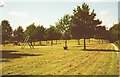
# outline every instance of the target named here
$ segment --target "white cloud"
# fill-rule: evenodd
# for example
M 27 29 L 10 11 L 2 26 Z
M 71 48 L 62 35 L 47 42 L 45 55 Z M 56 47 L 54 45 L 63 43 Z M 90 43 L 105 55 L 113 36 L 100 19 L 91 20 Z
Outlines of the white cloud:
M 9 15 L 13 16 L 22 17 L 28 17 L 30 15 L 26 12 L 19 12 L 15 11 L 11 11 L 10 10 Z
M 3 7 L 4 5 L 4 4 L 3 0 L 0 0 L 0 7 Z
M 113 23 L 117 23 L 117 18 L 111 14 L 113 13 L 108 9 L 105 10 L 102 10 L 98 12 L 97 17 L 98 18 L 101 20 L 102 20 L 102 24 L 100 25 L 103 25 L 107 27 L 108 27 L 108 29 L 113 26 Z
M 6 2 L 118 2 L 120 0 L 3 0 Z
M 102 10 L 104 11 L 100 11 L 99 14 L 102 16 L 109 15 L 110 11 L 111 10 Z
M 2 9 L 0 9 L 0 21 L 2 21 L 2 15 L 3 17 L 2 13 Z
M 120 0 L 87 0 L 85 1 L 92 2 L 118 2 Z
M 104 2 L 104 0 L 89 0 L 87 1 L 94 2 Z

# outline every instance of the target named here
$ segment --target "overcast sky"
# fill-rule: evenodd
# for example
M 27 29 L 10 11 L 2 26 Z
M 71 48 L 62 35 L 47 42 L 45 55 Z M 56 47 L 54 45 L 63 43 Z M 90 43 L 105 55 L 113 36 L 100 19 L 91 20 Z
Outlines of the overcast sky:
M 61 0 L 29 0 L 22 0 L 18 1 L 14 0 L 4 0 L 4 7 L 0 7 L 0 21 L 4 20 L 8 20 L 10 23 L 13 29 L 17 28 L 19 25 L 25 28 L 29 25 L 34 22 L 34 23 L 42 25 L 47 28 L 51 25 L 55 25 L 53 24 L 59 20 L 57 19 L 59 19 L 65 15 L 63 14 L 71 14 L 73 13 L 73 9 L 76 8 L 77 5 L 82 6 L 80 5 L 84 2 L 81 0 L 82 1 L 74 0 L 65 0 L 67 1 Z M 104 25 L 109 28 L 113 26 L 113 24 L 117 23 L 118 21 L 118 0 L 89 0 L 84 0 L 90 7 L 92 11 L 94 9 L 97 15 L 97 18 L 103 21 L 102 25 Z

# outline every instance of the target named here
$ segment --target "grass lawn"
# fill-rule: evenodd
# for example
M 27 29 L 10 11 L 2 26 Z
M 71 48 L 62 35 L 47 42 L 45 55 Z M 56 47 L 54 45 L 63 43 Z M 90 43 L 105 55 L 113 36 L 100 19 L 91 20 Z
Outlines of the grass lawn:
M 83 40 L 81 40 L 81 45 L 77 45 L 77 41 L 75 40 L 70 40 L 68 41 L 68 45 L 69 49 L 67 50 L 63 50 L 64 41 L 58 41 L 59 44 L 51 46 L 35 46 L 35 49 L 30 49 L 27 45 L 25 49 L 21 49 L 21 46 L 14 46 L 10 44 L 5 46 L 3 46 L 2 52 L 3 58 L 0 60 L 4 61 L 1 63 L 3 72 L 2 70 L 3 75 L 52 75 L 79 75 L 118 75 L 118 62 L 117 53 L 113 51 L 114 49 L 114 47 L 110 44 L 99 44 L 97 40 L 93 39 L 92 38 L 90 43 L 89 44 L 87 39 L 87 50 L 85 51 L 81 50 L 83 49 Z

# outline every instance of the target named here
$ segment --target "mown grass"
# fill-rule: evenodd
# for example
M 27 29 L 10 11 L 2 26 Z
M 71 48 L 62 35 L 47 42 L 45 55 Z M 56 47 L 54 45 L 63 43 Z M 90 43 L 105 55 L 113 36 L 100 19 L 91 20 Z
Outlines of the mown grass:
M 116 52 L 112 51 L 114 50 L 114 47 L 110 44 L 100 44 L 99 45 L 98 40 L 92 39 L 90 43 L 87 42 L 87 49 L 89 50 L 83 51 L 83 40 L 81 40 L 81 45 L 77 45 L 77 41 L 75 40 L 70 40 L 68 41 L 68 45 L 69 49 L 67 50 L 63 50 L 64 42 L 63 40 L 58 41 L 58 44 L 53 44 L 55 45 L 51 46 L 49 44 L 46 46 L 35 46 L 35 49 L 30 49 L 27 45 L 25 49 L 21 49 L 21 46 L 14 46 L 10 44 L 5 46 L 4 45 L 2 50 L 3 56 L 4 57 L 0 60 L 4 61 L 0 64 L 2 64 L 3 75 L 118 75 L 118 60 Z

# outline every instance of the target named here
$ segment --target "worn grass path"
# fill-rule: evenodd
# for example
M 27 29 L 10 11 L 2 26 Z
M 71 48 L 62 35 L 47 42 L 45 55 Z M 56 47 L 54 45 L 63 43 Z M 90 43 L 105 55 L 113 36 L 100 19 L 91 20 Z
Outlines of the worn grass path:
M 119 61 L 119 77 L 120 77 L 120 54 L 119 49 L 116 45 L 112 43 L 112 45 L 113 45 L 115 50 L 118 51 L 117 54 Z

